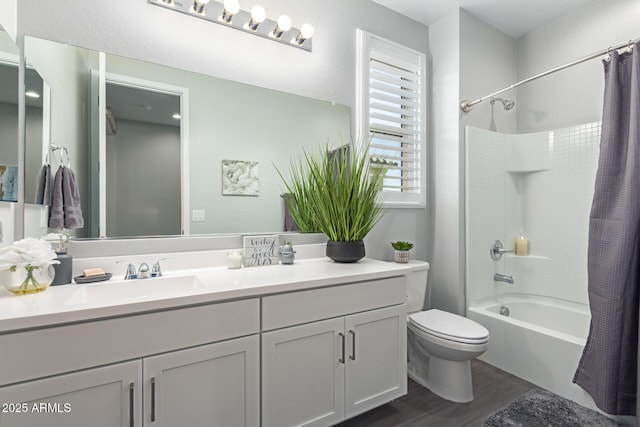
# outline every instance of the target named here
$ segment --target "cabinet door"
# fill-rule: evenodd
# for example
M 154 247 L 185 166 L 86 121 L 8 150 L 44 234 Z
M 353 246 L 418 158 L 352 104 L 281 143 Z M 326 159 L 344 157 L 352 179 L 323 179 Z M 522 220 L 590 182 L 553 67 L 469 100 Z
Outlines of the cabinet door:
M 283 329 L 262 334 L 262 427 L 317 426 L 324 426 L 334 424 L 342 420 L 344 415 L 344 318 L 337 318 Z
M 171 427 L 180 426 L 196 427 L 201 426 L 223 426 L 228 427 L 259 426 L 259 335 L 254 335 L 246 337 L 173 352 L 143 359 L 144 383 L 144 425 Z
M 346 418 L 351 417 L 381 405 L 406 394 L 407 390 L 406 353 L 406 304 L 375 310 L 345 317 L 345 329 L 347 337 L 346 379 L 345 383 L 346 391 Z
M 142 364 L 139 360 L 116 365 L 63 375 L 0 388 L 0 427 L 101 427 L 140 426 L 142 401 L 141 396 Z

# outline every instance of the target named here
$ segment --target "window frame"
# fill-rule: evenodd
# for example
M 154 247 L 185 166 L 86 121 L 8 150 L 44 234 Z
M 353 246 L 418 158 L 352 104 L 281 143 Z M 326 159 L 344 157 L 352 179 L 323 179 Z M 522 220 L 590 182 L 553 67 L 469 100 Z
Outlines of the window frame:
M 417 180 L 419 190 L 411 192 L 380 190 L 379 199 L 384 208 L 417 208 L 426 207 L 426 200 L 427 128 L 427 71 L 425 54 L 357 28 L 356 101 L 356 142 L 360 150 L 370 143 L 370 65 L 373 50 L 376 57 L 382 56 L 398 64 L 404 63 L 414 69 L 419 74 L 420 88 L 417 99 L 419 100 L 419 128 L 415 138 L 418 139 L 419 159 L 415 164 L 419 169 Z

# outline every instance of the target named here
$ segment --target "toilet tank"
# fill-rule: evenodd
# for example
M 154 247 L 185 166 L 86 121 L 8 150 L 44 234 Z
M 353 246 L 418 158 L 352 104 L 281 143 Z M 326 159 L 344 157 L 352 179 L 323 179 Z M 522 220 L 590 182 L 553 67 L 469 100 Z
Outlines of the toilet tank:
M 422 311 L 425 304 L 425 297 L 427 294 L 428 289 L 427 285 L 428 281 L 428 275 L 430 266 L 428 262 L 416 260 L 410 260 L 409 265 L 413 270 L 406 276 L 408 277 L 407 294 L 407 312 L 412 313 Z

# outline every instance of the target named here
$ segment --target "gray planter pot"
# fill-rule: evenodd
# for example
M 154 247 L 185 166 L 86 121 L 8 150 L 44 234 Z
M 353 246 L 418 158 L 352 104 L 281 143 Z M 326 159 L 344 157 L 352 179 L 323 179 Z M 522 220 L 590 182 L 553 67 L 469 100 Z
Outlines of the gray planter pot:
M 326 256 L 336 262 L 345 263 L 353 263 L 358 261 L 365 256 L 365 248 L 364 243 L 361 239 L 360 241 L 351 242 L 331 241 L 327 241 L 326 252 Z

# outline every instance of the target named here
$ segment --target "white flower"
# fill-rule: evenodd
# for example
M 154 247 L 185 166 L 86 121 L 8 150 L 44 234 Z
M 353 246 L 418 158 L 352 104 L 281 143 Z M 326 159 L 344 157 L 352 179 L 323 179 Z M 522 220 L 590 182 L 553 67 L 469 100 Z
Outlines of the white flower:
M 54 259 L 58 256 L 52 248 L 50 243 L 42 239 L 32 238 L 25 238 L 8 247 L 0 248 L 0 270 L 7 270 L 13 268 L 22 268 L 26 266 L 38 266 L 55 264 L 59 264 L 59 260 Z

